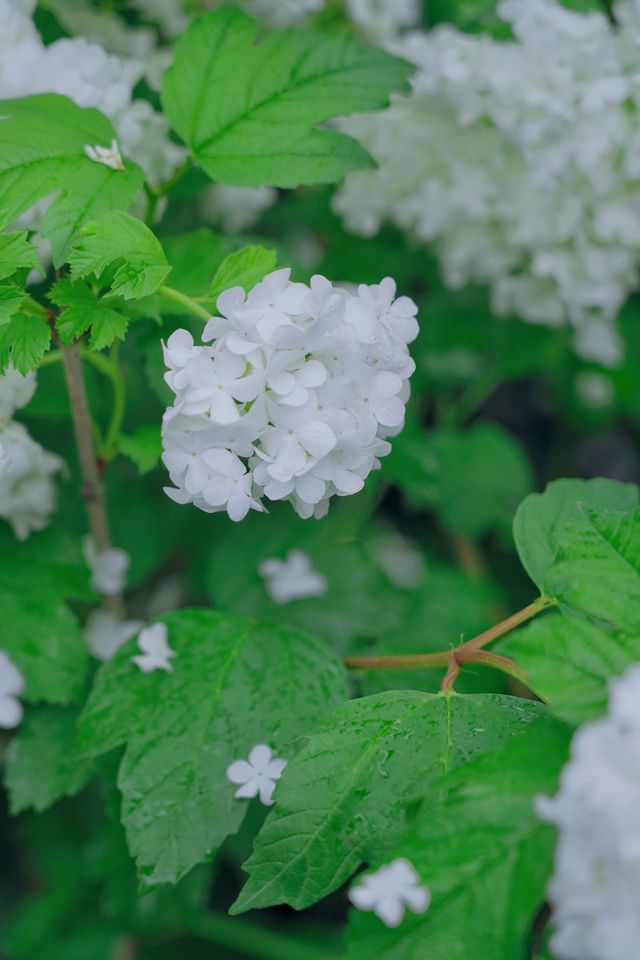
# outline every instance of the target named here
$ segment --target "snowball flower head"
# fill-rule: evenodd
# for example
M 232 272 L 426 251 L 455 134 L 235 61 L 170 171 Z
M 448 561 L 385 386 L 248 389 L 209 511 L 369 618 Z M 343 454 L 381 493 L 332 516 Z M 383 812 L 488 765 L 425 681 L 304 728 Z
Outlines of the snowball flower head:
M 374 912 L 388 927 L 398 927 L 403 920 L 406 907 L 415 913 L 424 913 L 430 904 L 430 894 L 428 888 L 420 883 L 420 879 L 414 867 L 407 859 L 399 858 L 391 863 L 366 876 L 348 892 L 349 899 L 357 909 Z
M 279 604 L 285 604 L 294 600 L 322 596 L 326 593 L 328 586 L 326 577 L 314 569 L 310 557 L 305 552 L 291 549 L 284 560 L 273 558 L 266 559 L 260 563 L 258 570 L 265 583 L 265 590 L 273 602 Z
M 287 760 L 274 758 L 270 747 L 264 744 L 258 744 L 252 748 L 249 754 L 248 761 L 242 760 L 235 761 L 228 766 L 226 774 L 229 781 L 240 786 L 233 796 L 237 798 L 252 798 L 259 796 L 261 802 L 267 806 L 273 805 L 272 797 L 276 784 L 287 764 Z
M 164 345 L 165 379 L 176 398 L 163 417 L 163 460 L 174 485 L 165 492 L 178 503 L 192 503 L 206 512 L 226 511 L 232 520 L 241 520 L 250 509 L 265 510 L 264 501 L 289 500 L 300 517 L 324 516 L 332 496 L 346 496 L 360 491 L 368 474 L 392 448 L 385 438 L 401 430 L 409 391 L 408 380 L 415 368 L 406 345 L 418 335 L 417 306 L 407 297 L 395 298 L 395 282 L 388 277 L 378 285 L 362 285 L 354 293 L 335 286 L 324 277 L 314 276 L 309 285 L 291 282 L 289 269 L 271 272 L 247 294 L 239 287 L 225 291 L 217 300 L 218 313 L 205 326 L 201 345 L 185 330 L 176 330 Z
M 0 728 L 7 729 L 16 727 L 21 721 L 23 714 L 22 706 L 17 697 L 24 691 L 24 677 L 5 651 L 0 651 Z
M 172 673 L 173 667 L 170 660 L 177 655 L 170 647 L 168 643 L 168 629 L 165 623 L 157 623 L 143 629 L 138 636 L 138 646 L 142 653 L 131 658 L 141 671 L 145 673 L 161 670 Z
M 121 646 L 138 633 L 143 625 L 142 621 L 132 620 L 120 621 L 116 615 L 108 609 L 101 608 L 91 611 L 84 628 L 84 636 L 91 654 L 100 661 L 109 661 Z
M 95 542 L 91 536 L 86 536 L 83 542 L 83 553 L 92 575 L 92 584 L 95 590 L 102 595 L 108 597 L 115 596 L 122 592 L 126 584 L 126 578 L 130 563 L 130 557 L 126 551 L 118 548 L 110 548 L 102 552 L 98 551 Z
M 638 891 L 640 887 L 640 665 L 635 665 L 621 678 L 612 683 L 608 715 L 579 729 L 572 742 L 571 756 L 562 773 L 559 792 L 553 799 L 538 798 L 536 806 L 541 818 L 555 825 L 558 831 L 554 874 L 548 889 L 555 930 L 551 943 L 554 956 L 561 960 L 628 960 L 636 956 L 640 939 L 640 913 L 638 909 Z
M 635 0 L 621 0 L 616 5 L 616 25 L 601 12 L 570 11 L 557 0 L 502 0 L 496 13 L 512 26 L 513 40 L 494 40 L 482 33 L 470 35 L 446 24 L 427 32 L 415 30 L 392 42 L 392 50 L 417 66 L 410 97 L 396 97 L 387 111 L 347 118 L 340 124 L 374 156 L 377 168 L 350 173 L 334 201 L 349 230 L 372 236 L 388 221 L 434 250 L 447 286 L 457 289 L 474 282 L 489 286 L 494 312 L 552 326 L 569 322 L 575 330 L 575 351 L 610 367 L 621 360 L 621 343 L 614 322 L 623 302 L 639 285 L 640 231 L 640 76 L 637 69 L 640 15 Z M 373 5 L 373 0 L 349 0 L 349 6 Z

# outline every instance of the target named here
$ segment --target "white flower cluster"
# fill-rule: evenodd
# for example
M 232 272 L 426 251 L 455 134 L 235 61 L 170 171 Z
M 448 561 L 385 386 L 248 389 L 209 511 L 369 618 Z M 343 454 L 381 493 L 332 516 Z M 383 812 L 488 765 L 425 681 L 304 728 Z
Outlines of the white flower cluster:
M 497 10 L 513 27 L 514 41 L 496 41 L 485 35 L 467 35 L 450 26 L 410 33 L 393 44 L 393 49 L 418 67 L 409 98 L 397 98 L 386 112 L 343 120 L 345 130 L 358 138 L 378 163 L 376 169 L 352 173 L 336 197 L 336 207 L 351 230 L 371 236 L 386 220 L 434 247 L 448 285 L 455 288 L 474 281 L 489 284 L 496 314 L 515 313 L 530 322 L 556 325 L 569 321 L 576 330 L 576 348 L 582 355 L 613 366 L 619 359 L 620 345 L 613 320 L 629 293 L 638 286 L 640 249 L 640 9 L 637 0 L 619 0 L 616 6 L 617 27 L 599 12 L 581 13 L 568 10 L 555 0 L 503 0 Z
M 94 107 L 106 114 L 113 123 L 123 152 L 142 166 L 150 182 L 155 185 L 167 179 L 184 160 L 185 150 L 169 139 L 169 125 L 163 115 L 155 112 L 146 100 L 133 100 L 133 88 L 148 69 L 145 59 L 110 55 L 98 44 L 81 37 L 58 39 L 46 47 L 38 33 L 29 14 L 35 6 L 35 0 L 25 0 L 19 4 L 12 0 L 0 0 L 0 100 L 50 92 L 66 95 L 82 107 Z M 158 69 L 158 84 L 162 74 Z
M 554 935 L 550 945 L 557 960 L 629 960 L 637 955 L 640 938 L 640 913 L 638 909 L 638 891 L 640 887 L 640 664 L 612 684 L 608 716 L 581 728 L 574 737 L 570 759 L 563 771 L 558 795 L 554 798 L 537 798 L 537 809 L 541 818 L 555 824 L 559 831 L 554 875 L 548 891 L 553 907 Z
M 303 518 L 325 514 L 332 495 L 346 496 L 360 491 L 368 474 L 391 449 L 385 438 L 401 430 L 414 365 L 406 347 L 417 335 L 416 305 L 407 297 L 395 298 L 395 283 L 387 277 L 380 285 L 360 286 L 355 295 L 333 286 L 324 276 L 313 276 L 310 285 L 291 282 L 289 269 L 273 271 L 246 296 L 241 287 L 229 289 L 216 302 L 220 315 L 209 320 L 202 335 L 206 345 L 196 345 L 187 330 L 173 332 L 165 347 L 166 381 L 177 398 L 165 414 L 163 425 L 163 459 L 175 487 L 165 490 L 177 503 L 191 503 L 208 512 L 227 511 L 232 520 L 241 520 L 250 509 L 263 510 L 262 500 L 289 500 Z
M 28 403 L 35 391 L 36 379 L 33 373 L 23 376 L 10 367 L 0 377 L 0 516 L 11 524 L 16 537 L 20 540 L 26 539 L 32 531 L 44 529 L 56 504 L 56 491 L 52 476 L 64 466 L 62 460 L 57 456 L 44 450 L 30 435 L 23 425 L 11 419 L 15 411 Z

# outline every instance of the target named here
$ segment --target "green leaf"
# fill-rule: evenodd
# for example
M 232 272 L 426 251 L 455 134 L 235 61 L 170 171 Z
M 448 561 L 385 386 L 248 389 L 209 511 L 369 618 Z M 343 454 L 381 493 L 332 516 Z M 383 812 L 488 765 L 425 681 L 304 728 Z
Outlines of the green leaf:
M 56 328 L 61 340 L 68 344 L 79 338 L 90 328 L 89 348 L 95 350 L 99 350 L 111 345 L 115 338 L 123 340 L 128 327 L 128 317 L 107 305 L 95 295 L 88 285 L 82 282 L 74 283 L 70 278 L 64 278 L 55 284 L 47 294 L 48 299 L 56 305 L 64 308 L 56 320 Z
M 39 707 L 28 711 L 16 735 L 8 746 L 5 756 L 4 781 L 9 794 L 11 814 L 15 815 L 28 808 L 41 812 L 63 797 L 75 795 L 85 786 L 91 776 L 92 770 L 90 762 L 76 754 L 76 733 L 77 711 L 53 707 Z
M 578 725 L 605 712 L 609 694 L 608 685 L 611 678 L 622 674 L 631 664 L 640 660 L 640 629 L 631 635 L 607 631 L 587 622 L 555 613 L 541 618 L 515 633 L 493 649 L 499 653 L 512 659 L 529 672 L 527 686 L 546 701 L 556 715 L 574 725 Z
M 47 351 L 51 337 L 51 331 L 45 319 L 40 316 L 23 314 L 19 312 L 13 315 L 10 320 L 0 326 L 0 370 L 4 369 L 10 363 L 20 372 L 24 374 L 36 368 L 40 360 Z
M 24 290 L 13 284 L 0 284 L 0 325 L 7 323 L 20 309 L 26 298 Z
M 213 531 L 206 581 L 213 604 L 241 614 L 307 631 L 341 653 L 349 652 L 353 641 L 358 638 L 376 639 L 401 626 L 405 597 L 391 587 L 363 544 L 345 527 L 354 509 L 345 501 L 335 505 L 327 518 L 311 524 L 297 517 L 287 505 L 274 504 L 268 516 L 249 516 L 231 529 L 226 523 L 217 536 Z M 275 604 L 268 595 L 259 568 L 262 561 L 271 557 L 284 558 L 292 548 L 308 553 L 315 569 L 327 579 L 327 591 L 323 596 L 305 598 L 283 605 Z
M 244 868 L 251 875 L 231 912 L 284 903 L 301 910 L 339 887 L 364 862 L 378 857 L 394 843 L 404 827 L 404 812 L 408 803 L 424 796 L 431 802 L 433 783 L 445 772 L 497 747 L 528 724 L 537 721 L 544 723 L 544 708 L 534 702 L 493 695 L 476 696 L 449 696 L 397 691 L 351 701 L 329 716 L 290 764 L 277 794 L 277 803 L 256 840 L 252 856 Z
M 26 231 L 0 234 L 0 280 L 10 277 L 20 268 L 41 270 L 40 264 L 35 246 L 28 241 L 28 235 Z
M 26 686 L 23 698 L 30 702 L 44 701 L 55 704 L 66 704 L 78 699 L 82 692 L 89 664 L 87 648 L 77 621 L 62 598 L 60 586 L 56 583 L 53 570 L 46 576 L 39 577 L 32 582 L 28 563 L 19 563 L 9 566 L 4 564 L 0 577 L 0 608 L 4 612 L 0 622 L 0 649 L 6 651 L 23 674 Z
M 0 210 L 0 227 L 8 224 L 55 191 L 57 195 L 42 220 L 41 233 L 52 242 L 54 267 L 64 264 L 71 240 L 83 223 L 113 209 L 125 209 L 135 201 L 144 181 L 142 171 L 128 160 L 123 170 L 115 170 L 89 159 L 84 146 L 108 146 L 115 136 L 112 126 L 104 116 L 94 109 L 82 109 L 68 98 L 54 94 L 43 94 L 20 99 L 0 101 Z
M 98 278 L 109 267 L 117 267 L 111 283 L 109 296 L 120 296 L 126 299 L 140 299 L 156 292 L 171 271 L 161 244 L 147 226 L 139 220 L 122 212 L 116 211 L 107 213 L 85 225 L 73 242 L 68 256 L 72 279 L 85 278 L 93 273 Z
M 442 780 L 439 801 L 424 807 L 402 841 L 382 862 L 407 857 L 431 892 L 431 904 L 424 914 L 407 913 L 399 927 L 390 930 L 373 914 L 352 910 L 347 960 L 412 960 L 424 957 L 433 960 L 470 960 L 481 955 L 482 960 L 513 960 L 528 957 L 527 944 L 532 939 L 535 918 L 544 901 L 545 888 L 552 866 L 554 831 L 537 820 L 534 805 L 535 795 L 555 792 L 559 771 L 567 758 L 570 730 L 559 723 L 536 724 L 496 752 L 486 755 Z
M 212 281 L 208 296 L 215 300 L 223 291 L 239 285 L 247 292 L 267 274 L 274 269 L 277 261 L 277 251 L 267 249 L 261 246 L 247 246 L 229 255 L 218 268 Z
M 542 593 L 548 592 L 546 579 L 549 570 L 557 558 L 558 550 L 558 541 L 567 525 L 576 512 L 578 503 L 601 509 L 628 511 L 638 505 L 638 488 L 633 485 L 602 478 L 592 480 L 562 479 L 550 483 L 542 494 L 531 494 L 521 504 L 514 519 L 513 534 L 521 562 Z
M 558 539 L 559 550 L 556 562 L 548 572 L 547 583 L 550 591 L 564 606 L 619 630 L 638 634 L 640 625 L 640 507 L 626 513 L 593 508 L 581 503 Z
M 139 427 L 132 434 L 121 434 L 118 443 L 118 450 L 130 459 L 137 467 L 141 475 L 147 473 L 158 465 L 162 451 L 161 430 L 159 424 L 150 424 Z
M 188 145 L 197 163 L 216 181 L 241 185 L 294 187 L 302 183 L 336 182 L 349 170 L 371 165 L 371 159 L 357 142 L 334 130 L 317 129 L 316 125 L 347 114 L 385 107 L 391 92 L 406 90 L 410 66 L 378 49 L 369 48 L 348 33 L 323 34 L 300 30 L 275 31 L 258 41 L 259 25 L 235 7 L 227 6 L 198 18 L 177 42 L 174 66 L 165 74 L 162 96 L 164 110 L 173 126 Z
M 471 537 L 479 537 L 503 524 L 510 523 L 518 504 L 531 488 L 532 482 L 530 467 L 517 441 L 503 429 L 492 423 L 481 422 L 463 431 L 442 429 L 426 434 L 418 425 L 409 425 L 407 430 L 394 439 L 393 452 L 384 465 L 385 473 L 400 486 L 414 504 L 434 508 L 449 529 Z
M 303 634 L 282 628 L 264 626 L 206 609 L 180 610 L 161 619 L 168 624 L 170 646 L 176 651 L 172 673 L 142 673 L 131 660 L 132 642 L 121 649 L 112 661 L 102 666 L 80 721 L 81 740 L 85 751 L 93 756 L 128 742 L 117 780 L 123 796 L 122 819 L 143 883 L 175 882 L 218 848 L 228 834 L 238 831 L 247 810 L 247 802 L 234 798 L 234 786 L 226 779 L 225 770 L 232 761 L 246 757 L 254 744 L 269 743 L 279 757 L 290 758 L 296 738 L 307 732 L 323 713 L 345 699 L 345 671 L 335 657 L 325 648 Z

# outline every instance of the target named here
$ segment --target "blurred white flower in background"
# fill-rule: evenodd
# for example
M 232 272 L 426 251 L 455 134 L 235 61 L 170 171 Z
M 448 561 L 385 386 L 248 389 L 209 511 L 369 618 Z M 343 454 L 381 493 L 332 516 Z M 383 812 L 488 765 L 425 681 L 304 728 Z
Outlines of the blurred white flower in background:
M 86 536 L 83 541 L 83 555 L 92 575 L 92 585 L 97 592 L 106 597 L 112 597 L 122 592 L 126 585 L 127 575 L 131 560 L 127 552 L 119 548 L 110 548 L 104 551 L 98 551 L 96 544 L 91 536 Z
M 10 729 L 16 727 L 22 719 L 23 713 L 22 705 L 17 698 L 23 691 L 25 686 L 24 679 L 20 671 L 5 651 L 0 651 L 0 729 Z
M 258 744 L 251 749 L 248 760 L 236 760 L 227 767 L 226 775 L 230 782 L 241 785 L 234 794 L 234 798 L 252 798 L 259 796 L 261 803 L 270 807 L 274 802 L 272 798 L 276 783 L 280 778 L 287 764 L 287 760 L 273 758 L 273 752 L 270 747 L 264 744 Z
M 558 831 L 554 876 L 547 890 L 553 909 L 554 934 L 550 946 L 558 960 L 628 960 L 636 955 L 640 934 L 640 913 L 638 909 L 638 891 L 640 887 L 640 665 L 635 665 L 621 678 L 612 682 L 609 710 L 606 716 L 579 729 L 573 739 L 570 758 L 562 773 L 559 792 L 555 798 L 537 798 L 537 810 L 541 818 L 555 825 Z
M 25 406 L 32 397 L 36 387 L 36 373 L 23 375 L 10 366 L 0 376 L 0 518 L 8 520 L 18 540 L 24 540 L 34 531 L 45 529 L 56 506 L 57 496 L 53 476 L 64 467 L 63 461 L 56 455 L 47 451 L 31 437 L 25 426 L 11 419 L 15 411 Z
M 114 612 L 105 608 L 98 608 L 89 613 L 84 629 L 84 634 L 89 650 L 95 658 L 101 661 L 108 661 L 114 656 L 118 649 L 139 632 L 143 625 L 143 621 L 133 620 L 120 621 Z
M 388 221 L 431 246 L 438 258 L 447 284 L 455 289 L 470 283 L 488 283 L 496 313 L 515 313 L 529 322 L 556 325 L 568 322 L 575 327 L 577 352 L 604 365 L 616 365 L 622 346 L 613 321 L 629 293 L 637 288 L 640 248 L 640 11 L 637 3 L 621 0 L 616 6 L 619 28 L 599 12 L 581 13 L 567 10 L 554 0 L 504 0 L 498 13 L 513 26 L 514 41 L 496 41 L 483 34 L 468 35 L 447 24 L 428 32 L 414 31 L 397 40 L 390 47 L 418 67 L 410 97 L 396 97 L 388 111 L 340 121 L 343 128 L 357 138 L 376 160 L 377 169 L 352 172 L 336 195 L 335 206 L 349 229 L 370 236 Z
M 404 918 L 406 907 L 415 913 L 424 913 L 430 904 L 430 893 L 427 887 L 420 884 L 420 879 L 413 865 L 405 858 L 398 858 L 391 863 L 380 868 L 374 873 L 362 877 L 358 883 L 350 889 L 348 896 L 351 902 L 357 909 L 374 912 L 388 927 L 396 928 Z
M 290 550 L 284 560 L 276 558 L 269 558 L 262 561 L 258 568 L 260 574 L 264 581 L 265 590 L 273 602 L 279 604 L 286 604 L 295 600 L 313 597 L 321 597 L 327 592 L 328 584 L 326 577 L 313 568 L 311 558 L 302 550 Z
M 219 184 L 212 184 L 200 194 L 199 200 L 201 212 L 206 219 L 222 226 L 226 232 L 239 233 L 253 226 L 264 211 L 276 202 L 279 193 L 275 188 L 267 186 L 253 188 Z
M 132 660 L 142 672 L 147 673 L 162 670 L 166 672 L 173 672 L 173 667 L 170 660 L 177 655 L 170 647 L 168 643 L 168 629 L 166 624 L 160 622 L 142 629 L 138 637 L 138 647 L 142 653 L 132 656 Z
M 264 510 L 263 500 L 289 500 L 300 517 L 324 516 L 332 496 L 346 496 L 361 490 L 368 475 L 392 448 L 386 439 L 402 429 L 411 373 L 416 369 L 406 345 L 418 335 L 417 307 L 408 297 L 395 298 L 395 283 L 387 277 L 380 285 L 360 286 L 355 295 L 332 285 L 325 277 L 314 276 L 309 285 L 290 282 L 290 270 L 277 270 L 268 275 L 246 295 L 241 287 L 229 289 L 218 298 L 218 315 L 205 326 L 202 346 L 185 330 L 174 331 L 164 349 L 167 382 L 176 399 L 163 418 L 163 460 L 175 487 L 165 490 L 177 503 L 193 503 L 205 512 L 227 511 L 232 520 L 241 520 L 250 509 Z
M 402 31 L 416 26 L 420 23 L 421 11 L 421 0 L 347 0 L 347 13 L 350 18 L 359 25 L 370 39 L 381 44 L 388 43 L 390 39 Z

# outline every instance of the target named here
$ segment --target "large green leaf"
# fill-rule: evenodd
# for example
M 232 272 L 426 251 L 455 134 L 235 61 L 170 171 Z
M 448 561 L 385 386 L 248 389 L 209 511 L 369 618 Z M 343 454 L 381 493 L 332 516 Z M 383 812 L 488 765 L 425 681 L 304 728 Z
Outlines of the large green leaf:
M 580 504 L 558 539 L 559 550 L 556 561 L 547 574 L 548 590 L 566 607 L 603 622 L 613 628 L 637 634 L 640 630 L 640 507 L 625 513 L 595 508 Z
M 116 267 L 107 296 L 120 296 L 126 299 L 139 299 L 153 294 L 162 284 L 171 270 L 161 244 L 149 228 L 139 220 L 120 211 L 112 211 L 84 225 L 73 242 L 68 257 L 73 279 L 84 278 L 92 274 L 98 277 L 109 267 Z
M 347 960 L 472 960 L 524 960 L 532 943 L 535 917 L 544 902 L 544 890 L 551 870 L 554 840 L 553 830 L 536 820 L 534 796 L 555 791 L 560 768 L 567 758 L 570 729 L 560 724 L 538 724 L 510 741 L 502 750 L 486 755 L 442 781 L 439 802 L 424 807 L 402 841 L 382 863 L 399 856 L 408 858 L 431 894 L 430 908 L 421 915 L 407 913 L 398 928 L 388 930 L 374 914 L 352 911 Z
M 48 299 L 57 306 L 63 308 L 56 321 L 56 328 L 61 340 L 68 345 L 81 336 L 90 329 L 89 345 L 90 349 L 99 350 L 111 345 L 115 339 L 124 339 L 128 326 L 128 318 L 111 304 L 97 297 L 87 284 L 80 281 L 76 283 L 66 277 L 57 282 L 47 293 Z
M 532 579 L 543 593 L 547 591 L 547 575 L 558 554 L 558 542 L 567 524 L 575 514 L 578 503 L 601 509 L 625 511 L 632 509 L 638 504 L 638 487 L 603 478 L 590 480 L 562 479 L 550 483 L 542 494 L 531 494 L 521 504 L 514 519 L 513 531 L 517 549 L 522 563 Z
M 0 325 L 0 372 L 10 363 L 20 372 L 24 374 L 36 368 L 40 360 L 47 350 L 51 339 L 51 330 L 45 319 L 39 315 L 15 312 L 7 322 Z
M 610 679 L 623 673 L 631 664 L 640 660 L 640 617 L 637 631 L 631 635 L 606 630 L 583 620 L 554 613 L 540 618 L 508 638 L 493 650 L 514 660 L 528 671 L 527 685 L 548 702 L 553 712 L 566 721 L 577 725 L 605 711 L 608 698 L 608 686 Z
M 40 265 L 35 245 L 29 243 L 27 231 L 0 234 L 0 279 L 4 279 L 13 275 L 17 270 L 25 268 L 30 269 L 39 269 Z
M 23 696 L 26 700 L 65 704 L 77 699 L 82 692 L 89 663 L 86 645 L 77 621 L 63 600 L 63 588 L 56 582 L 53 569 L 45 575 L 32 579 L 37 570 L 32 573 L 27 562 L 13 565 L 4 564 L 0 577 L 0 607 L 2 614 L 0 621 L 0 649 L 5 650 L 23 674 L 26 686 Z
M 110 122 L 95 109 L 82 109 L 68 98 L 54 94 L 43 94 L 15 100 L 0 101 L 0 221 L 0 227 L 9 224 L 43 198 L 57 193 L 43 220 L 40 232 L 52 242 L 54 266 L 59 267 L 64 263 L 71 240 L 82 224 L 109 210 L 125 209 L 136 199 L 143 182 L 142 170 L 127 160 L 123 170 L 116 170 L 90 159 L 85 152 L 85 146 L 109 146 L 115 135 Z
M 159 671 L 144 675 L 132 661 L 133 641 L 121 649 L 114 659 L 101 668 L 79 724 L 84 751 L 93 756 L 128 743 L 119 771 L 118 784 L 123 795 L 122 818 L 142 881 L 148 884 L 176 881 L 220 846 L 228 834 L 238 831 L 248 803 L 234 798 L 234 786 L 225 778 L 226 767 L 236 759 L 246 758 L 254 744 L 269 743 L 280 757 L 291 758 L 296 738 L 310 730 L 318 718 L 346 697 L 344 670 L 333 654 L 304 634 L 202 609 L 182 610 L 162 618 L 168 627 L 169 644 L 176 653 L 171 674 Z
M 175 63 L 165 76 L 162 95 L 164 109 L 173 126 L 188 145 L 196 161 L 212 179 L 232 184 L 292 187 L 304 183 L 334 182 L 350 170 L 372 164 L 360 144 L 336 131 L 316 127 L 330 119 L 385 106 L 391 92 L 405 89 L 410 66 L 382 51 L 367 47 L 349 33 L 322 34 L 299 30 L 273 31 L 257 43 L 258 24 L 235 7 L 227 6 L 198 18 L 177 42 Z
M 247 292 L 267 274 L 275 268 L 277 257 L 276 251 L 259 246 L 246 246 L 228 256 L 218 268 L 212 281 L 208 296 L 213 300 L 230 287 L 241 286 Z
M 18 733 L 12 740 L 6 752 L 4 778 L 9 795 L 11 811 L 14 815 L 29 807 L 40 813 L 62 797 L 76 795 L 88 781 L 92 773 L 91 764 L 86 758 L 79 757 L 76 752 L 76 734 L 77 711 L 53 707 L 39 707 L 28 711 Z
M 378 859 L 397 839 L 404 827 L 405 809 L 412 800 L 426 796 L 427 810 L 434 801 L 433 783 L 443 774 L 504 743 L 509 737 L 534 721 L 545 723 L 543 707 L 536 703 L 498 695 L 448 696 L 398 690 L 352 701 L 331 714 L 289 766 L 277 795 L 277 804 L 255 842 L 254 852 L 245 867 L 250 876 L 231 912 L 283 903 L 302 909 L 339 887 L 365 860 Z

